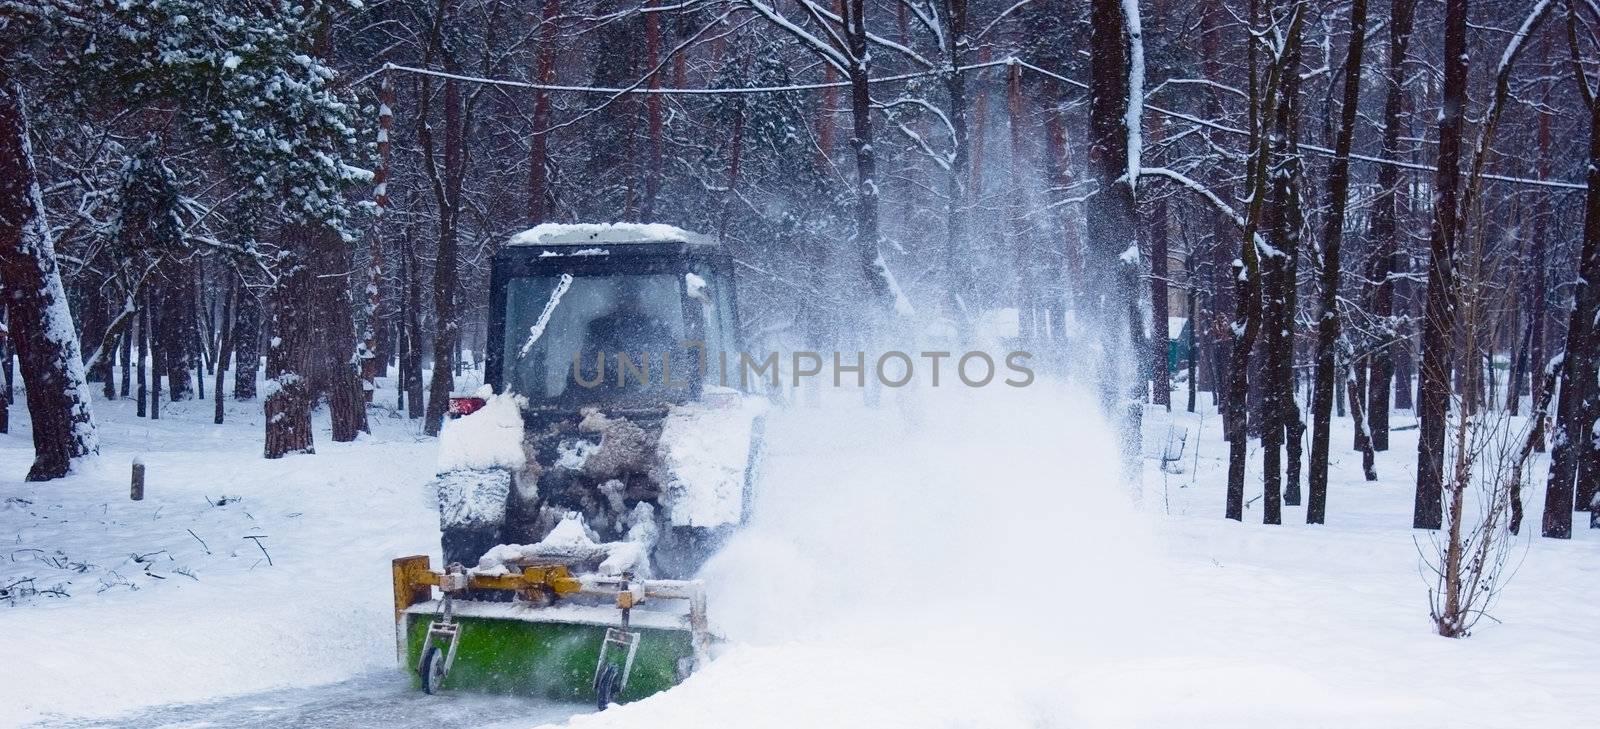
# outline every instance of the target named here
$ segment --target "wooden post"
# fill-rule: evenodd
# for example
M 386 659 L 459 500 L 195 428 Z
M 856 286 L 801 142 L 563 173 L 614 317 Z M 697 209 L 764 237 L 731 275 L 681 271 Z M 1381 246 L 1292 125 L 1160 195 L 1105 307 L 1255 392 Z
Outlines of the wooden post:
M 143 501 L 145 484 L 145 466 L 140 458 L 135 458 L 132 463 L 132 470 L 130 490 L 130 499 L 134 501 Z

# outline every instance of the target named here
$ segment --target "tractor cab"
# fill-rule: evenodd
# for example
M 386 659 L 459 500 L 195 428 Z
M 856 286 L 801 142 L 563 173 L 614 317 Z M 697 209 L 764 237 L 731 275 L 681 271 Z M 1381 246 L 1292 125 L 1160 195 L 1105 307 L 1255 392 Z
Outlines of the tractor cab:
M 492 268 L 486 380 L 498 392 L 511 392 L 527 397 L 529 414 L 567 415 L 590 405 L 614 412 L 642 412 L 698 399 L 708 384 L 718 384 L 717 353 L 740 350 L 735 328 L 736 315 L 729 259 L 716 240 L 665 224 L 543 224 L 516 235 L 495 256 Z

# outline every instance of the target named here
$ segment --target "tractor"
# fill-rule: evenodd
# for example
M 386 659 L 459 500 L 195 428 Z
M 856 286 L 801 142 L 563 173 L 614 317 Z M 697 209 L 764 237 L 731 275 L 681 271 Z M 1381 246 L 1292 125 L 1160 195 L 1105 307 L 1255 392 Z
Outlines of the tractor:
M 710 640 L 703 584 L 691 577 L 723 540 L 749 517 L 759 463 L 766 397 L 730 387 L 720 362 L 740 349 L 732 261 L 716 240 L 664 224 L 543 224 L 513 236 L 492 259 L 484 386 L 471 396 L 453 398 L 440 438 L 440 464 L 432 486 L 439 503 L 443 565 L 435 570 L 426 555 L 398 558 L 393 564 L 397 634 L 401 654 L 425 692 L 454 688 L 609 702 L 641 697 L 675 684 L 707 659 Z

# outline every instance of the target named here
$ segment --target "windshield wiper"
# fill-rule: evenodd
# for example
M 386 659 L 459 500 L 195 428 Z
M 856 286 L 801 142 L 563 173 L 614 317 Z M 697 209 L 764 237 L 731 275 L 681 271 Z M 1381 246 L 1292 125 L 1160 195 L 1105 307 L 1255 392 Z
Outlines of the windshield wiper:
M 520 349 L 519 357 L 526 357 L 534 345 L 542 336 L 555 309 L 559 304 L 563 296 L 571 286 L 574 278 L 571 274 L 563 273 L 559 279 L 537 320 L 530 328 L 529 336 Z

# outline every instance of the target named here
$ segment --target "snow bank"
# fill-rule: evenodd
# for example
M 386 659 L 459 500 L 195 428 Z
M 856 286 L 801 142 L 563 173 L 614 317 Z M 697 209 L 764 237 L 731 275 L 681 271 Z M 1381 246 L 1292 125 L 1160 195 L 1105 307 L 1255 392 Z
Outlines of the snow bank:
M 713 240 L 671 225 L 656 223 L 624 223 L 572 224 L 545 223 L 514 235 L 506 244 L 512 246 L 552 246 L 641 243 L 675 243 L 710 244 Z
M 26 408 L 13 408 L 12 434 L 0 436 L 0 529 L 9 543 L 0 556 L 0 588 L 31 577 L 40 590 L 61 589 L 29 600 L 0 600 L 0 629 L 7 637 L 7 655 L 0 662 L 0 727 L 25 726 L 35 721 L 82 726 L 170 726 L 189 722 L 104 718 L 149 705 L 210 700 L 232 694 L 339 681 L 371 671 L 396 677 L 389 561 L 398 555 L 438 553 L 437 512 L 425 487 L 434 468 L 434 443 L 417 439 L 414 420 L 373 417 L 373 434 L 352 443 L 329 443 L 327 410 L 316 412 L 317 455 L 271 460 L 261 458 L 261 402 L 226 402 L 226 424 L 214 426 L 210 401 L 164 403 L 159 421 L 134 417 L 132 400 L 96 401 L 102 440 L 100 457 L 83 463 L 67 478 L 38 484 L 19 481 L 33 460 Z M 128 501 L 128 464 L 137 456 L 148 468 L 144 501 Z M 258 711 L 243 721 L 210 721 L 212 726 L 269 725 Z
M 657 449 L 662 462 L 662 472 L 656 480 L 663 484 L 662 504 L 672 526 L 715 527 L 740 522 L 744 509 L 745 474 L 751 458 L 752 426 L 767 410 L 767 400 L 757 397 L 741 397 L 730 407 L 698 403 L 674 407 L 665 420 Z
M 503 468 L 514 470 L 520 469 L 526 464 L 526 456 L 522 447 L 524 430 L 520 409 L 526 405 L 526 399 L 521 396 L 508 393 L 494 396 L 490 387 L 481 387 L 476 396 L 484 398 L 487 404 L 471 414 L 445 422 L 439 436 L 438 473 L 443 474 L 458 470 Z

